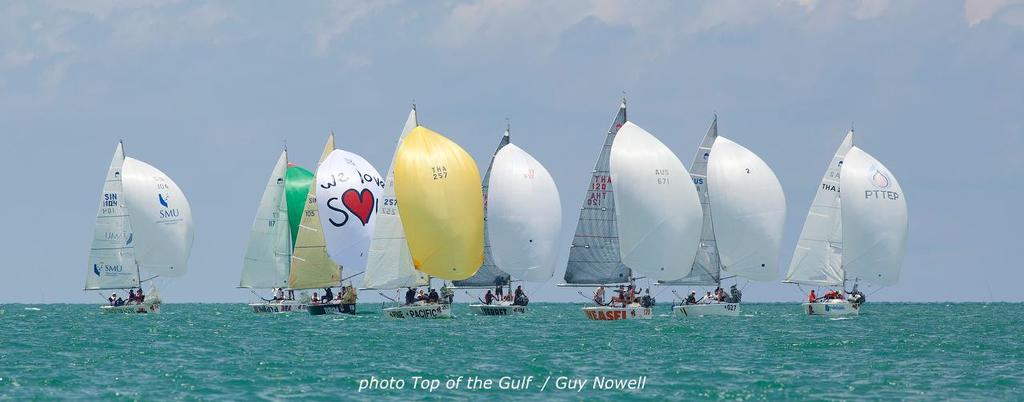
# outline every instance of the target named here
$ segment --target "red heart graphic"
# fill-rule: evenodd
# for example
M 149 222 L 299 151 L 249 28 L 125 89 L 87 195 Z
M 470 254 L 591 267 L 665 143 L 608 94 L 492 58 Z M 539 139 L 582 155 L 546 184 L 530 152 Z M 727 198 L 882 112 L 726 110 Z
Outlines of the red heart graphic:
M 375 200 L 372 193 L 369 189 L 363 189 L 360 193 L 353 189 L 347 189 L 342 195 L 342 201 L 344 206 L 353 214 L 358 217 L 364 226 L 367 224 L 373 211 Z

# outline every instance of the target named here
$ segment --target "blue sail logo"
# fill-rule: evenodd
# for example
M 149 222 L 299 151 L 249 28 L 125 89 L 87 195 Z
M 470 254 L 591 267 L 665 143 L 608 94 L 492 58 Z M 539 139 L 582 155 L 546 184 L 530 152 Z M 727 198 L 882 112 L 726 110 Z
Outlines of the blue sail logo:
M 170 206 L 168 206 L 168 201 L 166 200 L 170 197 L 165 197 L 162 193 L 158 193 L 159 202 L 162 206 L 166 208 Z
M 94 264 L 93 271 L 96 276 L 100 276 L 101 274 L 100 269 L 98 264 Z

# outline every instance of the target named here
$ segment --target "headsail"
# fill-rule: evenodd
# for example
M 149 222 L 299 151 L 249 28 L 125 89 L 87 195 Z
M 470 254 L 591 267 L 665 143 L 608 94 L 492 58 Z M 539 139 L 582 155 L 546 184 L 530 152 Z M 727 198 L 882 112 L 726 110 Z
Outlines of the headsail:
M 624 100 L 608 131 L 589 183 L 570 250 L 564 279 L 567 284 L 606 284 L 627 282 L 631 275 L 630 269 L 620 261 L 618 229 L 616 223 L 614 192 L 609 167 L 610 152 L 616 134 L 626 121 L 626 105 Z
M 124 197 L 131 222 L 133 241 L 135 245 L 135 258 L 142 271 L 164 277 L 177 277 L 185 274 L 193 240 L 193 225 L 190 205 L 184 194 L 174 181 L 158 169 L 142 161 L 127 157 L 124 162 L 122 173 L 122 181 Z
M 619 187 L 614 193 L 620 248 L 621 261 L 636 272 L 656 280 L 671 280 L 685 277 L 690 271 L 698 246 L 702 225 L 702 213 L 700 203 L 688 172 L 676 155 L 654 136 L 628 120 L 617 133 L 610 155 L 611 180 Z
M 853 133 L 851 130 L 847 135 L 833 157 L 818 189 L 809 211 L 784 282 L 814 285 L 834 286 L 843 284 L 842 261 L 843 246 L 842 223 L 840 216 L 840 173 L 845 157 L 853 145 Z
M 536 159 L 512 143 L 498 150 L 493 161 L 493 170 L 489 178 L 490 196 L 487 206 L 487 231 L 494 260 L 498 266 L 513 277 L 533 282 L 547 281 L 553 275 L 558 251 L 557 246 L 561 225 L 561 205 L 556 185 L 548 172 Z
M 758 281 L 767 281 L 776 279 L 778 275 L 778 257 L 785 218 L 785 198 L 780 183 L 771 168 L 755 154 L 744 147 L 724 137 L 719 137 L 715 142 L 708 165 L 708 178 L 709 204 L 722 271 L 728 275 L 739 276 Z
M 250 233 L 239 287 L 262 288 L 287 287 L 288 282 L 292 242 L 288 218 L 287 201 L 285 195 L 285 179 L 288 166 L 286 149 L 281 154 L 273 169 L 260 202 Z
M 311 187 L 314 181 L 314 174 L 305 168 L 289 163 L 287 170 L 285 182 L 285 197 L 287 201 L 288 220 L 290 229 L 291 245 L 291 249 L 294 249 L 299 227 L 305 207 L 308 194 Z
M 680 279 L 660 282 L 667 285 L 700 285 L 707 286 L 719 284 L 721 278 L 718 246 L 717 246 L 709 202 L 707 172 L 712 148 L 718 136 L 717 131 L 717 116 L 716 116 L 699 146 L 689 171 L 694 184 L 702 207 L 703 221 L 700 241 L 692 267 L 689 275 Z
M 510 135 L 509 130 L 506 130 L 499 143 L 489 163 L 482 180 L 482 192 L 484 203 L 485 222 L 484 239 L 484 262 L 476 273 L 471 277 L 464 280 L 454 281 L 454 286 L 467 287 L 475 287 L 504 285 L 508 284 L 511 278 L 509 274 L 501 270 L 496 264 L 492 252 L 489 233 L 488 232 L 491 225 L 487 216 L 489 209 L 489 187 L 490 179 L 494 165 L 495 157 L 504 147 L 510 143 Z
M 431 276 L 452 280 L 466 279 L 475 274 L 483 261 L 483 200 L 478 169 L 474 160 L 466 151 L 449 139 L 420 125 L 413 129 L 399 147 L 394 162 L 396 198 L 402 209 L 401 219 L 415 268 Z
M 341 276 L 341 267 L 330 258 L 327 251 L 323 228 L 320 221 L 317 203 L 317 184 L 314 180 L 308 193 L 292 257 L 289 279 L 289 287 L 293 289 L 304 289 L 330 287 L 339 285 Z M 322 164 L 335 147 L 333 133 L 328 139 L 318 165 Z
M 895 176 L 880 162 L 854 145 L 846 156 L 840 177 L 842 205 L 843 252 L 842 261 L 846 280 L 862 280 L 878 285 L 891 285 L 897 282 L 905 250 L 908 227 L 907 206 L 904 194 Z
M 124 162 L 123 146 L 119 143 L 109 166 L 94 226 L 94 236 L 91 247 L 85 290 L 138 287 L 140 280 L 134 254 L 134 247 L 128 211 L 125 206 L 122 188 L 122 166 Z
M 395 166 L 394 155 L 386 177 L 375 229 L 369 246 L 367 266 L 363 279 L 363 288 L 391 289 L 401 287 L 426 285 L 429 281 L 426 275 L 414 269 L 395 195 Z M 396 146 L 396 154 L 401 143 L 412 130 L 418 126 L 416 111 L 414 107 L 410 112 Z
M 318 167 L 316 176 L 318 194 L 316 198 L 321 226 L 324 230 L 327 246 L 331 259 L 343 266 L 351 272 L 365 269 L 368 249 L 377 218 L 378 203 L 383 192 L 384 180 L 373 166 L 359 155 L 344 150 L 336 149 Z

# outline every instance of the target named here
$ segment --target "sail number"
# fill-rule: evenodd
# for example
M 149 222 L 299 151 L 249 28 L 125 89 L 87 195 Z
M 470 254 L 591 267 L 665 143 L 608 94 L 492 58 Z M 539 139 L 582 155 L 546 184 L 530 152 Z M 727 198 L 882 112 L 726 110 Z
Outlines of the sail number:
M 657 184 L 662 185 L 669 184 L 669 177 L 670 173 L 668 169 L 655 169 L 655 173 Z
M 433 180 L 442 180 L 447 178 L 448 174 L 446 166 L 440 166 L 431 167 Z

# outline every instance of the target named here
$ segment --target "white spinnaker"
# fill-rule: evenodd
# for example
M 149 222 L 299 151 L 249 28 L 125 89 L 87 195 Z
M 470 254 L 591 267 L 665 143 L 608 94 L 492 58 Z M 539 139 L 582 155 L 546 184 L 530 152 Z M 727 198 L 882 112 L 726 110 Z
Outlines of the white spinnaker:
M 287 167 L 287 150 L 282 152 L 269 178 L 263 194 L 251 229 L 239 286 L 250 288 L 264 288 L 287 287 L 291 255 L 291 236 L 285 195 L 285 178 Z
M 842 222 L 840 215 L 841 202 L 840 197 L 840 172 L 847 153 L 853 145 L 853 135 L 852 130 L 845 138 L 835 153 L 819 186 L 809 211 L 784 282 L 812 285 L 830 286 L 841 285 L 843 281 L 842 263 L 843 245 Z
M 545 282 L 553 275 L 558 251 L 557 245 L 561 226 L 561 203 L 556 186 L 548 171 L 535 159 L 525 151 L 513 144 L 507 144 L 495 155 L 489 180 L 486 216 L 488 236 L 492 255 L 498 267 L 515 278 L 533 282 Z
M 677 156 L 655 137 L 631 122 L 626 122 L 618 132 L 611 149 L 610 166 L 612 181 L 616 186 L 614 194 L 619 235 L 620 253 L 623 263 L 639 273 L 656 280 L 671 280 L 681 278 L 689 274 L 699 243 L 702 226 L 703 212 L 689 174 Z
M 395 192 L 394 155 L 387 174 L 374 231 L 369 247 L 367 263 L 363 281 L 363 288 L 388 289 L 411 286 L 420 286 L 428 284 L 428 278 L 414 268 L 410 252 L 399 213 Z M 410 113 L 396 145 L 396 152 L 403 139 L 418 125 L 415 108 Z
M 843 263 L 847 281 L 865 281 L 878 285 L 891 285 L 897 282 L 904 255 L 908 228 L 908 219 L 906 199 L 896 178 L 883 164 L 854 145 L 846 156 L 840 181 L 842 187 Z
M 377 216 L 378 203 L 384 191 L 384 181 L 376 169 L 360 155 L 336 148 L 318 168 L 316 174 L 319 217 L 323 228 L 328 252 L 332 260 L 340 264 L 351 273 L 365 269 L 370 241 L 373 235 Z
M 715 237 L 722 269 L 726 274 L 740 276 L 757 281 L 767 281 L 776 279 L 778 275 L 778 258 L 785 218 L 785 199 L 781 185 L 771 168 L 755 154 L 744 147 L 724 137 L 718 137 L 713 145 L 708 164 L 707 183 Z
M 189 203 L 181 189 L 166 174 L 146 163 L 127 156 L 122 172 L 124 192 L 133 230 L 136 260 L 143 271 L 164 277 L 177 277 L 185 274 L 193 241 L 193 221 Z
M 122 145 L 119 143 L 109 166 L 94 226 L 94 236 L 91 246 L 85 289 L 102 289 L 138 287 L 140 280 L 134 256 L 134 242 L 127 209 L 126 210 L 122 188 L 122 168 L 124 157 Z

